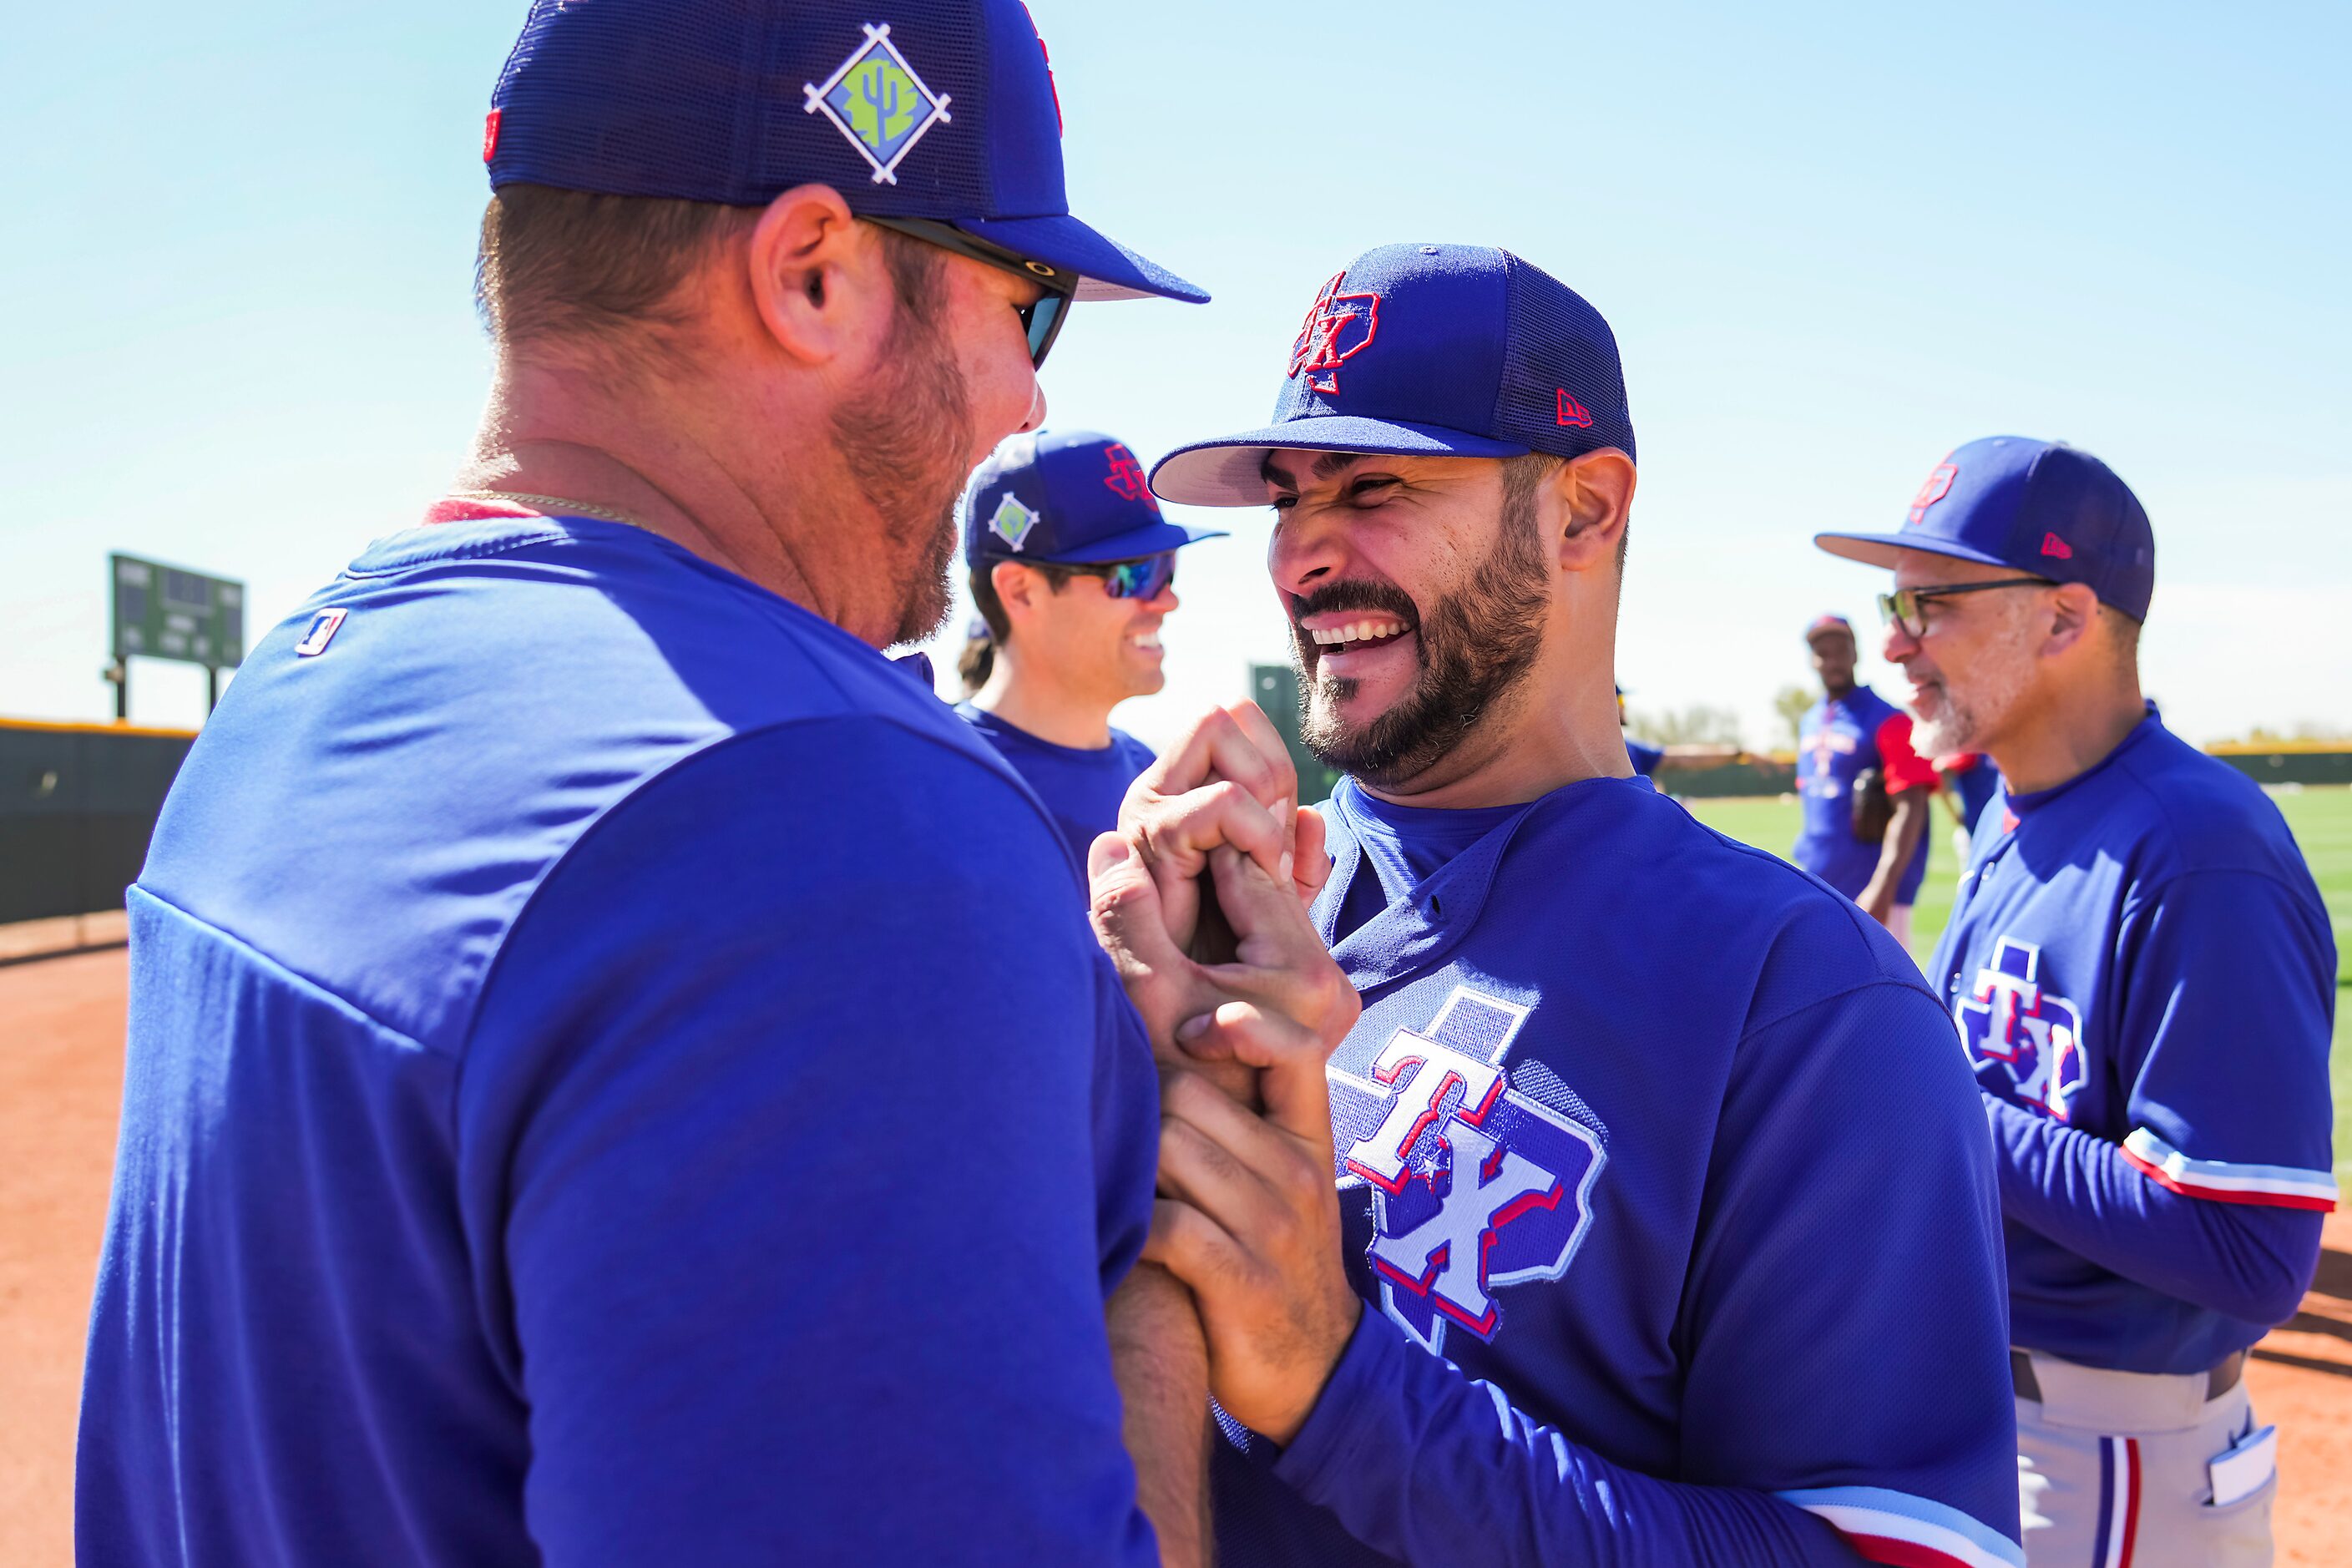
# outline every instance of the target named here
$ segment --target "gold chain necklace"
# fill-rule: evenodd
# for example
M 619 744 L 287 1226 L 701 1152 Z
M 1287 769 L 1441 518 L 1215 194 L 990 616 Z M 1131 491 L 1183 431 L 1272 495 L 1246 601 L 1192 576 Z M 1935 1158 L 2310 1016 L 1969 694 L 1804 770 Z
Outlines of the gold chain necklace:
M 528 503 L 556 514 L 585 516 L 642 529 L 647 527 L 642 521 L 615 510 L 564 498 L 531 493 L 478 489 L 448 492 L 452 499 Z

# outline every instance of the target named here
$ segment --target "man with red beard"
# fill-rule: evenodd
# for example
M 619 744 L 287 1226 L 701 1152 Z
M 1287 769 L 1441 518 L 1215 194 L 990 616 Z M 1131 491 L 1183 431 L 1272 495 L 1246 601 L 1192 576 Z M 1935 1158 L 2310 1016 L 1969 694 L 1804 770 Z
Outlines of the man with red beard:
M 1055 97 L 1040 40 L 1018 0 L 905 0 L 876 10 L 820 0 L 538 0 L 493 95 L 478 279 L 496 374 L 473 458 L 420 526 L 382 541 L 258 644 L 180 773 L 131 895 L 129 1065 L 111 1213 L 91 1319 L 77 1486 L 79 1561 L 114 1563 L 1151 1563 L 1160 1561 L 1121 1435 L 1125 1422 L 1170 1558 L 1190 1557 L 1203 1417 L 1197 1324 L 1172 1280 L 1134 1272 L 1151 1204 L 1156 1098 L 1144 1030 L 1090 935 L 1055 824 L 982 739 L 880 654 L 940 618 L 964 476 L 1003 438 L 1044 418 L 1035 373 L 1074 298 L 1202 295 L 1067 214 Z M 1138 1328 L 1136 1280 L 1163 1313 Z
M 2066 445 L 2001 436 L 1964 445 L 1934 468 L 1897 531 L 1818 536 L 1828 552 L 1894 569 L 1885 656 L 1912 680 L 1921 751 L 1988 752 L 2006 791 L 1980 816 L 1950 921 L 1928 966 L 1978 1079 L 1993 1133 L 2005 1230 L 2024 1539 L 2031 1563 L 2243 1568 L 2268 1563 L 2276 1432 L 2257 1424 L 2242 1374 L 2247 1348 L 2294 1312 L 2318 1263 L 2322 1213 L 2336 1205 L 2328 1062 L 2337 963 L 2328 915 L 2281 813 L 2248 778 L 2170 735 L 2141 693 L 2137 652 L 2155 587 L 2155 539 L 2141 502 L 2105 463 Z
M 1632 775 L 1612 693 L 1615 626 L 1634 481 L 1633 439 L 1612 332 L 1587 301 L 1527 261 L 1491 247 L 1407 244 L 1363 254 L 1320 289 L 1296 341 L 1270 426 L 1177 450 L 1153 475 L 1165 500 L 1275 509 L 1269 569 L 1294 630 L 1307 742 L 1347 776 L 1325 810 L 1330 863 L 1301 873 L 1320 933 L 1363 998 L 1363 1015 L 1328 1064 L 1299 1028 L 1236 1004 L 1178 1032 L 1179 1047 L 1206 1067 L 1261 1068 L 1255 1097 L 1230 1098 L 1202 1074 L 1171 1073 L 1151 1247 L 1197 1294 L 1226 1435 L 1215 1456 L 1218 1546 L 1229 1564 L 1849 1563 L 2019 1564 L 1995 1197 L 1981 1118 L 1937 1002 L 1881 926 L 1807 874 L 1709 831 Z M 1223 770 L 1204 746 L 1182 746 L 1148 771 L 1129 805 Z

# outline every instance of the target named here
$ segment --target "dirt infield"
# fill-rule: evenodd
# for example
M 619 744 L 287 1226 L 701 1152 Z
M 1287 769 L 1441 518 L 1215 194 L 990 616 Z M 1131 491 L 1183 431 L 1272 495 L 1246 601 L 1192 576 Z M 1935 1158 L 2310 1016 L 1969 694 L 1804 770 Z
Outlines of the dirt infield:
M 85 1321 L 104 1215 L 121 1083 L 126 957 L 119 949 L 0 967 L 0 1563 L 22 1568 L 70 1563 L 70 1490 L 77 1396 Z M 2352 1214 L 2332 1216 L 2319 1277 L 2299 1316 L 2256 1348 L 2250 1376 L 2258 1412 L 2282 1427 L 2282 1481 L 2276 1526 L 2283 1568 L 2339 1568 L 2352 1558 Z

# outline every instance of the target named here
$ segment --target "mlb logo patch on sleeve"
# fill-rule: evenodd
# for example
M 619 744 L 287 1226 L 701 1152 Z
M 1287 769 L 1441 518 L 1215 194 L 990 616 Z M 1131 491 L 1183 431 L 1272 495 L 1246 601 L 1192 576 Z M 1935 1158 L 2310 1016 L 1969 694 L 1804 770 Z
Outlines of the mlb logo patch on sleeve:
M 325 650 L 348 616 L 348 610 L 339 607 L 323 610 L 314 617 L 301 640 L 297 644 L 294 651 L 299 657 L 315 657 Z

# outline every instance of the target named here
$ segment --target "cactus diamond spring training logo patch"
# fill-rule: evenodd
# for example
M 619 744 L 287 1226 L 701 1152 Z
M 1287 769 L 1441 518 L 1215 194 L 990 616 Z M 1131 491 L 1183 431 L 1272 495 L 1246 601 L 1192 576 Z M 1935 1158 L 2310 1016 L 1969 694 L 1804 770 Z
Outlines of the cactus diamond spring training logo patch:
M 989 523 L 990 530 L 1004 540 L 1014 552 L 1021 552 L 1025 540 L 1037 521 L 1038 513 L 1010 494 L 1003 497 Z
M 920 138 L 936 124 L 951 122 L 949 96 L 932 94 L 892 40 L 888 24 L 864 26 L 866 40 L 823 85 L 804 84 L 806 113 L 823 113 L 851 141 L 872 167 L 874 183 L 896 184 L 895 170 Z

